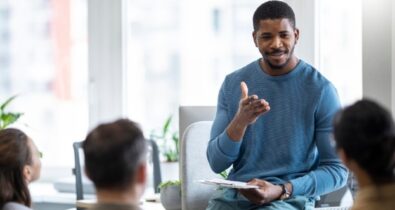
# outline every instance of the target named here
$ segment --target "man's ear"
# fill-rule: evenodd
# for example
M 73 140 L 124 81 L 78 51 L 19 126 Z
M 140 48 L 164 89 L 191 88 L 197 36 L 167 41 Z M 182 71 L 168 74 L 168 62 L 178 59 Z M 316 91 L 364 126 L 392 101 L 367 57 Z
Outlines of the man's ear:
M 136 183 L 145 185 L 146 184 L 147 176 L 147 166 L 146 162 L 142 163 L 138 166 L 136 173 Z
M 300 33 L 298 28 L 295 28 L 294 31 L 295 39 L 295 43 L 296 45 L 299 39 L 299 33 Z
M 23 169 L 23 173 L 24 179 L 28 182 L 26 183 L 30 183 L 30 181 L 31 181 L 33 177 L 32 176 L 32 167 L 29 165 L 25 165 Z
M 256 47 L 258 47 L 258 45 L 256 37 L 256 31 L 253 31 L 252 33 L 253 41 Z

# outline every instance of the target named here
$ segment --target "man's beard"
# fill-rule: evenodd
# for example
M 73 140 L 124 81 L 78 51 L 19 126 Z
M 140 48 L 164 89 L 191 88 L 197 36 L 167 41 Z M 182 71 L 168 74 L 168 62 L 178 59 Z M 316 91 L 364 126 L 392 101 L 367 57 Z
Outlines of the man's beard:
M 288 57 L 286 61 L 282 64 L 278 65 L 272 64 L 268 58 L 267 58 L 268 56 L 267 55 L 263 56 L 263 60 L 268 64 L 271 69 L 275 70 L 279 70 L 286 66 L 290 61 L 294 52 L 295 46 L 296 45 L 294 45 L 291 50 L 289 54 L 288 52 Z M 271 52 L 274 53 L 276 52 Z

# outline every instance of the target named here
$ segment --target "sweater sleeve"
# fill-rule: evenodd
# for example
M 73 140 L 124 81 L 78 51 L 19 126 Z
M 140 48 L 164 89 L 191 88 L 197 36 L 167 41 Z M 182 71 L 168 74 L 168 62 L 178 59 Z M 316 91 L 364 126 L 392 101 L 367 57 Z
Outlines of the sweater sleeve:
M 212 169 L 215 173 L 219 173 L 229 168 L 238 157 L 239 152 L 241 145 L 241 141 L 236 142 L 230 139 L 226 131 L 228 125 L 232 119 L 228 115 L 228 105 L 226 98 L 226 79 L 222 86 L 218 98 L 218 102 L 216 116 L 211 130 L 210 139 L 206 152 L 209 164 Z
M 332 130 L 332 121 L 333 117 L 340 107 L 340 103 L 335 88 L 329 83 L 324 89 L 321 95 L 315 115 L 315 139 L 319 157 L 319 162 L 318 167 L 314 170 L 301 177 L 299 177 L 290 181 L 293 186 L 293 195 L 317 196 L 331 192 L 345 185 L 347 180 L 348 172 L 346 168 L 337 156 L 334 148 L 330 141 L 330 137 Z

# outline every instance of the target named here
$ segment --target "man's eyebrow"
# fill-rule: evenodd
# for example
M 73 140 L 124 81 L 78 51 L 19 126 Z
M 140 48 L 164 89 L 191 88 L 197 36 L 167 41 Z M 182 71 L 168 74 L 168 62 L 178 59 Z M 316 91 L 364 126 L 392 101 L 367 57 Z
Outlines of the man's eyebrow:
M 271 35 L 271 33 L 269 32 L 264 32 L 260 34 L 260 36 L 264 36 Z

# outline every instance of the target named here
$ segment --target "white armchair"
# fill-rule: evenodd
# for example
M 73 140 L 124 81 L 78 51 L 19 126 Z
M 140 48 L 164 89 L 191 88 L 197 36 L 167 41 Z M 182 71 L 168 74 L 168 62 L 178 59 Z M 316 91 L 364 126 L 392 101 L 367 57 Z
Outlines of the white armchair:
M 180 155 L 180 176 L 182 184 L 182 210 L 202 210 L 206 209 L 209 199 L 215 191 L 216 187 L 195 182 L 198 180 L 215 178 L 219 178 L 220 176 L 212 171 L 209 165 L 206 155 L 206 150 L 210 136 L 212 121 L 201 121 L 192 124 L 186 129 L 182 137 Z

